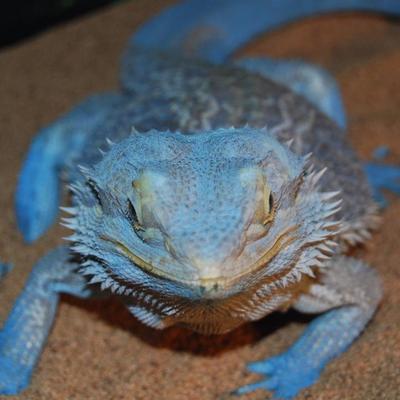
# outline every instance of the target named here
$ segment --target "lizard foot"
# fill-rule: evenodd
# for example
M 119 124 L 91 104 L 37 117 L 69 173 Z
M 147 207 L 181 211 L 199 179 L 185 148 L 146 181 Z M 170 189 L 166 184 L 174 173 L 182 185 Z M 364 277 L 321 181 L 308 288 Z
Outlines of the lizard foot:
M 20 365 L 16 365 L 14 361 L 4 356 L 0 356 L 0 395 L 15 395 L 19 393 L 29 385 L 30 380 L 31 370 Z
M 382 192 L 383 188 L 384 189 L 388 190 L 400 196 L 400 166 L 380 164 L 371 162 L 364 164 L 364 170 L 367 176 L 369 182 L 371 186 L 374 198 L 377 202 L 381 208 L 387 207 L 388 202 Z
M 237 389 L 234 393 L 241 395 L 259 389 L 272 390 L 274 394 L 273 399 L 282 399 L 286 400 L 291 399 L 299 393 L 303 389 L 313 384 L 319 377 L 320 373 L 320 369 L 310 367 L 305 361 L 293 356 L 289 351 L 279 355 L 260 361 L 248 364 L 248 368 L 251 372 L 266 375 L 266 377 L 254 383 L 246 385 Z

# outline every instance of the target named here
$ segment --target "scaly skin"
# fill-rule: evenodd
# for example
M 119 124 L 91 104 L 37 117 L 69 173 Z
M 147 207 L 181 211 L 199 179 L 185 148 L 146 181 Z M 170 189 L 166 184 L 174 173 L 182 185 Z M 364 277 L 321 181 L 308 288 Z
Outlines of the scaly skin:
M 72 207 L 64 209 L 73 216 L 63 222 L 75 232 L 70 236 L 71 245 L 53 251 L 35 266 L 24 290 L 0 333 L 0 394 L 16 394 L 27 385 L 52 323 L 60 293 L 65 292 L 84 297 L 92 296 L 99 287 L 110 295 L 119 295 L 133 315 L 149 325 L 159 329 L 178 323 L 204 333 L 223 333 L 245 322 L 259 319 L 274 311 L 293 307 L 305 313 L 325 313 L 313 321 L 299 340 L 283 354 L 251 365 L 250 370 L 267 375 L 261 382 L 238 389 L 237 394 L 261 388 L 275 391 L 275 397 L 289 399 L 316 380 L 326 364 L 346 349 L 361 332 L 372 316 L 381 298 L 379 278 L 365 263 L 345 256 L 349 247 L 365 240 L 377 222 L 376 210 L 361 164 L 340 128 L 320 110 L 324 110 L 293 91 L 296 82 L 286 87 L 271 80 L 263 74 L 249 72 L 246 66 L 215 65 L 189 57 L 146 49 L 131 43 L 125 56 L 121 76 L 122 88 L 119 93 L 100 95 L 85 102 L 42 134 L 30 154 L 20 182 L 18 200 L 26 193 L 39 198 L 37 188 L 27 178 L 49 148 L 60 150 L 58 143 L 66 144 L 66 155 L 62 161 L 57 151 L 45 159 L 52 168 L 62 169 L 71 185 Z M 40 225 L 40 204 L 21 216 L 30 239 L 37 237 L 48 223 Z M 311 100 L 315 98 L 315 89 L 308 84 L 299 91 Z M 287 67 L 290 74 L 298 66 Z M 53 142 L 52 131 L 58 133 Z

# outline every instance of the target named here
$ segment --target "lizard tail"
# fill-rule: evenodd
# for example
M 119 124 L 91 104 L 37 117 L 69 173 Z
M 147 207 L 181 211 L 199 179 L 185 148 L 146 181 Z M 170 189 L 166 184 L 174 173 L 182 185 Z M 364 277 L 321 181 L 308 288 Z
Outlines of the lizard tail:
M 217 63 L 222 62 L 236 50 L 256 35 L 268 30 L 274 29 L 286 23 L 311 16 L 332 12 L 357 11 L 372 12 L 400 16 L 400 0 L 254 0 L 250 1 L 236 0 L 186 0 L 176 5 L 169 7 L 154 18 L 146 22 L 135 34 L 132 39 L 133 44 L 155 49 L 177 51 Z

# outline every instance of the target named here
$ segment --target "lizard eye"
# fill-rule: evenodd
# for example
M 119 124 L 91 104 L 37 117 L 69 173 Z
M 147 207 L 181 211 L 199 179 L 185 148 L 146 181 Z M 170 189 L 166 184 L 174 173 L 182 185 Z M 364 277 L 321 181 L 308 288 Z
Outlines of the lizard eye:
M 268 200 L 269 208 L 270 213 L 273 208 L 274 206 L 274 201 L 273 197 L 272 192 L 270 192 Z
M 98 187 L 94 180 L 90 179 L 87 179 L 86 182 L 87 186 L 90 190 L 91 193 L 101 207 L 103 207 L 103 203 L 101 198 L 100 196 L 100 192 Z
M 267 225 L 268 224 L 273 220 L 274 216 L 274 200 L 272 192 L 270 190 L 269 194 L 265 193 L 264 202 L 264 216 L 263 225 Z
M 144 229 L 142 225 L 140 223 L 134 206 L 131 201 L 131 200 L 128 199 L 127 214 L 126 212 L 127 217 L 131 223 L 136 232 Z

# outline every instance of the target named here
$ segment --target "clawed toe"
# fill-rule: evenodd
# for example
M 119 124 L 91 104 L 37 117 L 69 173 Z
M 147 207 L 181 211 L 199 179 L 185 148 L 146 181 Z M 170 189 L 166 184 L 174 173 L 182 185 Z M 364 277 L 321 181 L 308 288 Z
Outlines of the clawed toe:
M 287 400 L 291 399 L 299 393 L 304 388 L 309 386 L 315 382 L 319 375 L 319 371 L 305 367 L 301 360 L 295 360 L 287 354 L 274 357 L 261 361 L 250 363 L 247 368 L 252 372 L 265 375 L 265 378 L 250 384 L 238 388 L 234 393 L 240 395 L 251 392 L 255 390 L 261 389 L 273 391 L 273 399 L 280 399 Z

